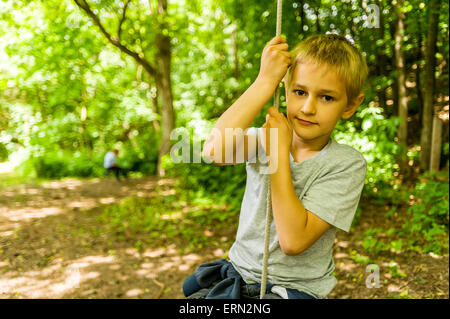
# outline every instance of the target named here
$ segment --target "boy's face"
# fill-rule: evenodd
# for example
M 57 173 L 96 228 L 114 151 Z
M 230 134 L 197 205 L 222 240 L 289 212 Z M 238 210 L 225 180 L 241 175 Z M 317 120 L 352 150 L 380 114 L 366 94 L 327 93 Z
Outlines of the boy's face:
M 348 105 L 345 83 L 339 78 L 334 69 L 325 65 L 321 65 L 313 63 L 299 63 L 293 72 L 291 82 L 286 92 L 287 102 L 287 116 L 288 120 L 295 132 L 294 138 L 299 138 L 310 143 L 319 143 L 328 141 L 329 136 L 340 118 L 349 118 L 355 111 L 363 97 L 359 96 L 356 100 L 360 99 L 359 103 Z M 301 120 L 308 121 L 314 123 L 309 125 Z

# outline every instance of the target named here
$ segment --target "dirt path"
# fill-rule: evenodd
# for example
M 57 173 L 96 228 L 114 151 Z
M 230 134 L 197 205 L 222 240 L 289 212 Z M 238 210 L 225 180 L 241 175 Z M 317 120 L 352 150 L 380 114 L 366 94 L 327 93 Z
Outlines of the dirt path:
M 224 257 L 227 251 L 215 248 L 205 248 L 195 253 L 181 253 L 182 241 L 176 241 L 162 248 L 145 248 L 140 252 L 133 246 L 134 238 L 119 241 L 110 236 L 98 232 L 99 223 L 96 217 L 102 210 L 104 206 L 119 202 L 122 198 L 130 196 L 164 196 L 172 193 L 174 180 L 146 177 L 119 183 L 112 179 L 92 179 L 88 180 L 70 179 L 48 182 L 38 186 L 28 185 L 11 186 L 0 190 L 0 298 L 183 298 L 181 288 L 184 278 L 191 273 L 202 263 Z M 362 250 L 360 237 L 364 230 L 376 224 L 385 222 L 381 208 L 372 204 L 362 202 L 363 215 L 359 226 L 351 233 L 338 232 L 335 249 L 336 275 L 340 282 L 329 298 L 449 298 L 448 255 L 441 257 L 426 254 L 402 255 L 390 253 L 372 257 L 380 270 L 380 288 L 366 288 L 366 265 L 355 261 Z M 229 229 L 227 236 L 234 239 L 235 229 Z

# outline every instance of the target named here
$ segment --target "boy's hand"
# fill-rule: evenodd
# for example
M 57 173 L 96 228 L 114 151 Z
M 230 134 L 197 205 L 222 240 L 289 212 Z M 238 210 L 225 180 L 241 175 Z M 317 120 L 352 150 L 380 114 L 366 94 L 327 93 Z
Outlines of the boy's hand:
M 271 152 L 270 143 L 270 128 L 276 128 L 278 132 L 278 142 L 275 149 L 272 145 L 273 150 L 278 153 L 272 155 L 288 155 L 290 151 L 291 146 L 293 137 L 293 131 L 288 121 L 285 116 L 281 113 L 274 107 L 270 107 L 266 116 L 266 123 L 261 127 L 263 128 L 262 133 L 262 143 L 265 148 L 266 153 L 269 157 Z
M 291 56 L 288 50 L 288 45 L 285 38 L 281 36 L 277 36 L 270 41 L 264 48 L 262 53 L 260 70 L 258 78 L 269 82 L 274 84 L 275 86 L 279 84 L 285 75 L 291 63 Z

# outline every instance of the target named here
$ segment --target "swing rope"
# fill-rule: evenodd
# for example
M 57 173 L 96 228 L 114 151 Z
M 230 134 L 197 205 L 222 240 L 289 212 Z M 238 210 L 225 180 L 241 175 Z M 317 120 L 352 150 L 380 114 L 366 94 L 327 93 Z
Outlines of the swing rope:
M 260 299 L 262 299 L 266 292 L 267 276 L 268 261 L 269 253 L 270 225 L 271 225 L 272 209 L 271 193 L 270 184 L 270 178 L 269 176 L 268 184 L 268 188 L 266 202 L 267 202 L 266 211 L 265 237 L 264 248 L 263 263 L 261 284 L 260 291 Z M 278 0 L 277 5 L 276 37 L 281 35 L 282 9 L 282 0 Z M 278 85 L 275 93 L 274 102 L 274 106 L 277 110 L 279 108 L 280 86 Z

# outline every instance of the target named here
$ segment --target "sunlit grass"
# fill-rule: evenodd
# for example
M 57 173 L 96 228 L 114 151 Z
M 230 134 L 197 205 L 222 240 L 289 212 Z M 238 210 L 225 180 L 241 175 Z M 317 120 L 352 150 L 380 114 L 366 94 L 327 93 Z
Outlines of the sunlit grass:
M 192 251 L 208 246 L 221 247 L 228 244 L 229 238 L 220 237 L 220 231 L 227 227 L 237 227 L 238 213 L 223 206 L 210 204 L 206 201 L 199 205 L 200 199 L 195 200 L 191 199 L 185 194 L 177 194 L 163 197 L 142 198 L 136 197 L 128 197 L 122 200 L 119 204 L 106 207 L 102 213 L 97 217 L 109 234 L 113 234 L 120 240 L 125 240 L 142 234 L 147 239 L 135 241 L 134 246 L 139 249 L 143 248 L 144 244 L 155 246 L 162 245 L 176 238 L 182 241 L 184 251 Z M 194 206 L 187 204 L 195 202 Z
M 3 174 L 0 174 L 0 190 L 4 189 L 6 187 L 19 185 L 26 184 L 40 185 L 41 184 L 46 180 L 43 179 L 30 177 L 17 175 L 13 173 L 7 173 Z

